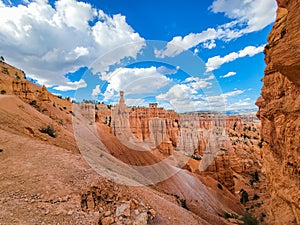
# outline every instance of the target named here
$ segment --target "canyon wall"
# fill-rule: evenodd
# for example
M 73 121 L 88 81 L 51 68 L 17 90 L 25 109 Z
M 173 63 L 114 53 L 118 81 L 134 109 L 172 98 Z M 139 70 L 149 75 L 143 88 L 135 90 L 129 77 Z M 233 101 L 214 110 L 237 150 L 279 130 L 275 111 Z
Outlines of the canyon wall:
M 264 84 L 262 90 L 261 95 L 256 103 L 259 107 L 258 115 L 262 123 L 262 137 L 264 140 L 263 149 L 264 167 L 267 175 L 268 191 L 270 195 L 267 220 L 268 224 L 300 224 L 300 123 L 300 26 L 300 0 L 277 0 L 278 6 L 277 17 L 272 30 L 268 38 L 268 44 L 265 48 L 265 59 L 267 66 L 265 70 L 265 75 L 262 80 Z

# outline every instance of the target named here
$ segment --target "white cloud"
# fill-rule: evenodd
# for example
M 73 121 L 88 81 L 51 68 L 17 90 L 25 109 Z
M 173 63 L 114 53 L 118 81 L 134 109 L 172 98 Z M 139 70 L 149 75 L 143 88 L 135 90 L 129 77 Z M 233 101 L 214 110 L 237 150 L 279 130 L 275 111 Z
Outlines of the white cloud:
M 81 67 L 89 65 L 100 56 L 104 55 L 114 49 L 118 49 L 117 54 L 113 57 L 103 60 L 101 67 L 97 71 L 103 71 L 110 65 L 120 61 L 123 57 L 135 57 L 143 45 L 144 41 L 126 22 L 126 17 L 119 14 L 111 16 L 106 15 L 103 11 L 97 11 L 90 4 L 73 0 L 57 0 L 54 8 L 49 4 L 47 0 L 39 0 L 28 3 L 26 5 L 10 6 L 6 5 L 0 0 L 0 35 L 1 45 L 0 54 L 5 56 L 8 62 L 24 70 L 28 76 L 47 86 L 68 86 L 70 81 L 64 76 L 66 73 L 75 71 Z M 134 43 L 139 42 L 135 47 L 123 47 L 128 43 Z
M 74 0 L 61 0 L 55 2 L 56 12 L 52 19 L 52 21 L 57 24 L 55 25 L 61 26 L 68 25 L 66 26 L 72 27 L 79 30 L 84 29 L 89 27 L 88 22 L 88 21 L 92 20 L 94 16 L 98 15 L 97 14 L 96 10 L 91 7 L 91 5 L 83 2 L 78 2 Z
M 171 75 L 176 74 L 180 67 L 176 66 L 176 67 L 175 69 L 171 69 L 164 66 L 161 66 L 157 68 L 157 71 L 162 74 L 169 75 Z
M 96 85 L 96 86 L 92 91 L 92 97 L 95 97 L 101 93 L 100 89 L 100 85 Z
M 186 78 L 183 82 L 184 83 L 189 87 L 195 92 L 202 89 L 206 88 L 212 85 L 212 83 L 208 81 L 215 79 L 213 75 L 208 76 L 210 77 L 204 78 L 194 77 L 190 77 Z
M 87 48 L 83 47 L 77 47 L 74 49 L 75 55 L 76 53 L 76 58 L 78 58 L 82 56 L 85 56 L 89 54 L 89 50 Z
M 250 107 L 252 106 L 253 108 L 254 104 L 252 102 L 252 104 L 248 101 L 252 100 L 249 98 L 245 98 L 247 99 L 241 100 L 241 99 L 236 102 L 233 103 L 227 106 L 227 109 L 230 110 L 239 109 L 248 108 L 250 105 Z
M 161 58 L 178 55 L 184 51 L 198 45 L 200 43 L 204 43 L 214 39 L 218 37 L 218 31 L 212 28 L 210 28 L 200 33 L 194 34 L 196 33 L 191 33 L 188 35 L 184 37 L 178 36 L 174 37 L 167 45 L 165 49 L 161 50 L 155 50 L 155 53 L 156 57 Z
M 197 48 L 195 48 L 194 51 L 194 55 L 197 55 L 199 53 L 199 49 Z
M 202 79 L 195 77 L 190 77 L 186 79 L 183 83 L 174 85 L 167 91 L 156 96 L 156 101 L 162 106 L 168 108 L 172 108 L 179 112 L 184 112 L 202 110 L 223 111 L 227 108 L 231 107 L 232 104 L 228 104 L 238 96 L 244 94 L 245 90 L 236 89 L 232 91 L 219 94 L 217 94 L 218 90 L 214 91 L 215 95 L 208 91 L 206 94 L 210 93 L 210 95 L 205 95 L 200 93 L 198 87 L 193 82 L 208 81 L 214 79 L 212 75 L 206 78 Z M 243 100 L 244 103 L 240 102 L 239 101 L 240 107 L 248 105 L 249 98 Z M 237 103 L 234 107 L 239 107 Z
M 194 111 L 195 109 L 195 105 L 196 101 L 194 101 L 193 97 L 196 93 L 192 88 L 185 84 L 177 84 L 173 86 L 165 93 L 160 94 L 156 96 L 156 100 L 163 103 L 159 105 L 165 105 L 166 107 L 175 109 L 177 112 Z
M 80 88 L 84 88 L 88 86 L 87 85 L 86 82 L 82 79 L 78 80 L 80 81 L 70 82 L 70 81 L 65 84 L 66 85 L 62 85 L 54 87 L 53 88 L 53 89 L 61 91 L 65 91 L 76 90 Z
M 205 97 L 205 99 L 209 104 L 212 107 L 221 108 L 226 106 L 224 105 L 227 105 L 229 96 L 230 97 L 233 97 L 241 94 L 245 92 L 242 90 L 236 90 L 234 91 L 223 93 L 219 95 L 213 96 L 209 96 Z
M 209 103 L 203 94 L 199 94 L 199 91 L 209 87 L 211 87 L 212 83 L 210 81 L 214 79 L 213 74 L 205 78 L 193 77 L 189 77 L 185 79 L 182 83 L 173 85 L 167 92 L 160 94 L 156 96 L 156 100 L 162 105 L 168 108 L 172 108 L 179 112 L 195 111 L 196 110 L 205 109 L 207 110 L 209 106 Z
M 163 88 L 172 83 L 170 79 L 165 76 L 165 71 L 170 71 L 166 68 L 152 66 L 148 68 L 119 68 L 112 72 L 107 74 L 100 75 L 100 79 L 108 82 L 109 83 L 106 90 L 103 94 L 104 98 L 104 101 L 115 98 L 117 93 L 122 90 L 127 95 L 154 95 L 159 93 L 159 90 Z
M 257 0 L 215 0 L 211 6 L 211 10 L 215 13 L 224 13 L 228 18 L 235 19 L 239 23 L 246 23 L 246 27 L 243 29 L 243 33 L 248 33 L 260 30 L 262 29 L 271 23 L 274 22 L 276 9 L 277 8 L 276 1 L 272 0 L 263 0 L 265 1 Z
M 207 68 L 206 72 L 209 72 L 214 70 L 220 68 L 220 66 L 224 64 L 246 56 L 250 56 L 251 57 L 261 52 L 263 52 L 264 48 L 264 46 L 254 47 L 256 46 L 248 46 L 238 52 L 233 52 L 223 57 L 219 56 L 215 56 L 211 58 L 209 58 L 206 64 L 206 68 Z
M 228 73 L 222 76 L 219 77 L 222 78 L 227 78 L 233 76 L 237 75 L 236 74 L 236 72 L 228 72 Z
M 177 84 L 173 86 L 165 93 L 161 94 L 157 96 L 156 97 L 157 100 L 170 100 L 172 104 L 172 101 L 181 102 L 186 102 L 190 100 L 191 100 L 191 94 L 192 94 L 196 93 L 187 86 L 188 85 L 182 84 Z
M 206 42 L 203 44 L 203 46 L 204 48 L 211 49 L 216 47 L 215 40 L 210 40 Z
M 226 98 L 229 97 L 231 97 L 242 94 L 243 93 L 245 92 L 242 90 L 234 90 L 236 91 L 227 92 L 220 95 Z
M 164 49 L 156 50 L 155 54 L 157 58 L 172 57 L 178 55 L 184 51 L 197 46 L 202 43 L 204 48 L 213 49 L 216 45 L 215 40 L 221 40 L 226 42 L 240 37 L 245 34 L 261 30 L 270 24 L 275 21 L 276 10 L 277 8 L 276 1 L 272 0 L 215 0 L 210 8 L 215 13 L 224 13 L 227 18 L 232 19 L 232 21 L 214 28 L 210 28 L 198 33 L 191 33 L 183 37 L 179 36 L 174 37 L 167 45 Z

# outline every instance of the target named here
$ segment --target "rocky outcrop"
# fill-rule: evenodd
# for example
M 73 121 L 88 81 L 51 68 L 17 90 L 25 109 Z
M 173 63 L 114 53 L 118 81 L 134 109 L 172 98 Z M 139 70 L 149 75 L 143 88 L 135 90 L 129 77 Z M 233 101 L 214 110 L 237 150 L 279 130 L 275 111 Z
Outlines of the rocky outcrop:
M 26 87 L 26 77 L 24 72 L 4 62 L 0 61 L 0 88 L 1 94 L 13 94 L 15 90 L 16 91 L 20 91 L 24 88 Z
M 156 103 L 150 104 L 150 108 L 142 107 L 140 108 L 136 107 L 128 108 L 124 102 L 123 93 L 121 90 L 120 95 L 120 102 L 111 110 L 111 121 L 109 126 L 111 126 L 113 134 L 126 146 L 136 150 L 153 150 L 158 149 L 161 154 L 165 156 L 172 155 L 176 146 L 179 126 L 178 123 L 178 114 L 171 110 L 165 110 L 162 108 L 158 108 Z M 103 118 L 103 114 L 98 110 L 97 117 Z
M 233 174 L 230 163 L 230 157 L 228 153 L 226 152 L 222 152 L 222 154 L 219 154 L 215 159 L 208 167 L 206 171 L 206 174 L 208 174 L 225 186 L 229 191 L 234 192 L 234 185 Z
M 41 90 L 38 96 L 39 100 L 42 101 L 50 101 L 49 94 L 49 92 L 47 90 L 45 85 L 43 85 Z
M 151 208 L 140 200 L 135 197 L 131 196 L 128 190 L 125 186 L 119 186 L 111 182 L 104 180 L 101 184 L 93 185 L 89 190 L 81 192 L 81 207 L 82 211 L 87 212 L 97 213 L 99 216 L 99 224 L 106 225 L 115 224 L 129 224 L 144 225 L 148 224 L 151 220 L 155 218 L 156 214 L 155 210 Z
M 268 38 L 268 44 L 265 51 L 266 53 L 266 64 L 267 62 L 266 74 L 271 73 L 275 71 L 279 72 L 289 79 L 294 84 L 300 85 L 300 80 L 298 75 L 300 68 L 300 57 L 296 57 L 300 54 L 300 39 L 298 38 L 300 34 L 299 23 L 300 19 L 299 10 L 299 1 L 277 0 L 278 5 L 277 16 L 276 21 L 270 34 Z
M 154 103 L 149 105 L 149 108 L 143 107 L 138 108 L 136 107 L 131 108 L 129 114 L 130 128 L 135 137 L 142 141 L 147 142 L 152 149 L 157 148 L 163 155 L 167 156 L 172 155 L 177 145 L 177 139 L 179 127 L 179 115 L 172 110 L 166 110 L 156 106 L 158 105 Z
M 268 40 L 268 44 L 265 49 L 265 59 L 267 66 L 265 70 L 265 76 L 262 80 L 264 84 L 262 89 L 261 96 L 256 103 L 259 107 L 258 115 L 262 123 L 262 137 L 264 140 L 263 149 L 264 167 L 267 175 L 268 189 L 270 196 L 267 219 L 269 224 L 300 224 L 300 144 L 300 74 L 300 41 L 299 37 L 300 33 L 299 25 L 300 21 L 300 1 L 277 0 L 278 6 L 276 21 L 270 34 Z

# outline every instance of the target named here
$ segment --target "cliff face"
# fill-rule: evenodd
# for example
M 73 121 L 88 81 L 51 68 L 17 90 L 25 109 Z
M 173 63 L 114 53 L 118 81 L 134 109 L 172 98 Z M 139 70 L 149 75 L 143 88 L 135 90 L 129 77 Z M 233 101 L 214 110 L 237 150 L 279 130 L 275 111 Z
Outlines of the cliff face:
M 265 49 L 265 60 L 267 64 L 263 80 L 264 84 L 262 89 L 261 96 L 256 103 L 259 107 L 258 115 L 262 123 L 262 137 L 264 141 L 263 151 L 264 165 L 267 176 L 268 190 L 270 197 L 268 212 L 269 217 L 268 224 L 300 224 L 300 131 L 300 45 L 300 30 L 299 26 L 300 20 L 300 1 L 277 0 L 278 8 L 276 21 L 268 38 L 268 44 Z

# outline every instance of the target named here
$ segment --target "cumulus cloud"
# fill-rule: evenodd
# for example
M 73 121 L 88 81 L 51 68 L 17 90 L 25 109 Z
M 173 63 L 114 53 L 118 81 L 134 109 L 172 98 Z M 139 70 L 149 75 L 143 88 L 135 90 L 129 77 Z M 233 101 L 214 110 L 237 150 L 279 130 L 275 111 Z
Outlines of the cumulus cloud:
M 250 98 L 243 99 L 243 103 L 240 101 L 234 105 L 230 102 L 234 102 L 235 98 L 243 94 L 246 90 L 235 89 L 232 91 L 221 93 L 220 90 L 211 90 L 215 78 L 212 74 L 208 76 L 203 78 L 195 77 L 189 77 L 179 83 L 172 85 L 169 89 L 164 92 L 162 92 L 155 97 L 157 102 L 162 106 L 168 109 L 174 109 L 179 113 L 185 112 L 202 110 L 223 111 L 227 108 L 231 107 L 231 105 L 237 108 L 242 107 L 247 105 Z
M 74 0 L 57 0 L 54 7 L 49 4 L 47 0 L 38 0 L 25 3 L 25 5 L 11 6 L 5 4 L 0 0 L 0 37 L 1 43 L 0 54 L 4 55 L 7 60 L 18 67 L 24 69 L 28 76 L 47 86 L 70 86 L 69 80 L 63 75 L 77 70 L 81 67 L 89 65 L 97 58 L 118 47 L 118 53 L 115 58 L 112 57 L 103 62 L 98 71 L 104 71 L 108 66 L 117 62 L 126 57 L 135 57 L 143 45 L 144 39 L 126 23 L 126 17 L 120 14 L 109 16 L 102 11 L 94 8 L 90 4 Z M 135 48 L 123 47 L 128 43 L 134 42 L 138 42 Z
M 233 76 L 237 75 L 236 74 L 236 72 L 228 72 L 228 73 L 222 76 L 219 77 L 222 78 L 227 78 Z
M 193 95 L 197 94 L 196 93 L 194 89 L 189 86 L 185 84 L 177 84 L 173 86 L 165 93 L 160 94 L 156 96 L 156 101 L 164 103 L 161 105 L 164 105 L 168 108 L 172 108 L 176 110 L 178 112 L 195 111 L 196 103 L 195 99 L 193 99 Z
M 154 51 L 157 58 L 172 57 L 178 55 L 184 51 L 197 46 L 202 43 L 202 47 L 210 49 L 216 47 L 215 40 L 229 41 L 240 37 L 245 34 L 261 30 L 270 24 L 275 20 L 276 10 L 276 1 L 272 0 L 263 0 L 265 1 L 257 0 L 215 0 L 209 9 L 215 13 L 224 13 L 227 18 L 232 19 L 232 21 L 214 28 L 209 28 L 199 33 L 191 33 L 183 37 L 179 36 L 174 37 L 167 45 L 164 49 Z
M 135 96 L 144 95 L 153 95 L 158 94 L 161 89 L 172 83 L 171 79 L 165 76 L 165 71 L 169 71 L 167 68 L 150 66 L 152 67 L 146 68 L 118 68 L 110 73 L 100 75 L 100 79 L 108 82 L 108 86 L 103 94 L 104 98 L 104 101 L 115 98 L 116 94 L 120 91 L 124 91 L 126 95 L 137 95 Z
M 210 77 L 204 78 L 194 77 L 190 77 L 186 78 L 183 82 L 184 83 L 189 87 L 196 92 L 199 90 L 206 88 L 212 85 L 212 83 L 210 81 L 214 79 L 214 76 L 212 75 L 208 76 Z
M 212 81 L 215 77 L 212 75 L 203 78 L 195 77 L 189 77 L 180 83 L 174 85 L 167 91 L 156 96 L 156 100 L 162 105 L 168 108 L 172 108 L 179 112 L 185 112 L 199 110 L 208 109 L 209 103 L 206 98 L 198 91 L 203 90 L 212 86 Z
M 277 7 L 276 5 L 276 1 L 272 0 L 263 0 L 265 1 L 257 0 L 215 0 L 211 7 L 212 12 L 217 13 L 224 13 L 228 18 L 235 19 L 239 23 L 246 23 L 246 27 L 241 31 L 244 33 L 248 33 L 260 30 L 267 26 L 275 20 L 275 12 Z
M 201 110 L 224 111 L 225 109 L 234 108 L 232 107 L 238 108 L 250 105 L 248 102 L 249 99 L 247 99 L 230 104 L 228 104 L 229 98 L 233 98 L 240 95 L 244 93 L 244 90 L 236 90 L 224 93 L 217 95 L 207 96 L 200 94 L 194 90 L 191 86 L 184 84 L 176 84 L 170 88 L 167 92 L 156 96 L 156 100 L 162 105 L 166 106 L 168 108 L 172 108 L 179 112 L 184 112 Z
M 209 72 L 214 70 L 220 68 L 220 66 L 224 64 L 246 56 L 250 56 L 251 57 L 261 52 L 263 52 L 264 48 L 264 45 L 262 46 L 257 47 L 253 46 L 248 46 L 238 52 L 233 52 L 223 57 L 219 56 L 215 56 L 211 58 L 209 58 L 206 64 L 206 68 L 207 68 L 206 72 Z
M 65 84 L 66 85 L 60 85 L 52 88 L 59 91 L 65 91 L 76 90 L 80 88 L 84 88 L 88 86 L 87 85 L 86 82 L 82 79 L 78 80 L 80 81 L 70 82 L 70 81 Z
M 92 20 L 94 16 L 97 16 L 97 11 L 90 6 L 92 5 L 82 2 L 77 2 L 73 0 L 61 0 L 55 2 L 56 11 L 54 15 L 53 16 L 52 20 L 56 25 L 61 26 L 67 25 L 68 27 L 72 27 L 79 30 L 84 29 L 89 27 L 88 22 L 88 21 Z
M 217 38 L 218 34 L 218 31 L 212 28 L 210 28 L 200 33 L 191 33 L 188 35 L 184 37 L 178 36 L 174 37 L 167 45 L 165 49 L 161 50 L 155 50 L 155 54 L 157 58 L 162 58 L 170 56 L 174 56 L 178 55 L 184 51 L 198 45 L 200 43 L 204 43 Z
M 204 48 L 211 49 L 216 47 L 215 40 L 210 40 L 206 42 L 203 44 L 203 46 Z
M 96 97 L 97 96 L 101 93 L 100 89 L 100 85 L 96 85 L 96 86 L 92 91 L 92 97 Z

